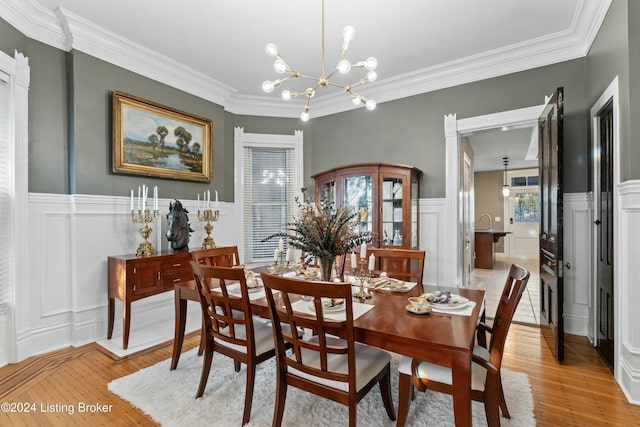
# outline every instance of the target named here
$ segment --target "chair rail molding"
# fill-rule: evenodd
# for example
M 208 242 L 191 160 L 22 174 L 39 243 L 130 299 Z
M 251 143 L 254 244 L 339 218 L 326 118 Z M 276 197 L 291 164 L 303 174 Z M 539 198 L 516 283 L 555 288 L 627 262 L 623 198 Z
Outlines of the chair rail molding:
M 29 250 L 29 259 L 39 259 L 41 263 L 30 263 L 21 285 L 21 294 L 29 296 L 29 300 L 18 305 L 16 312 L 16 361 L 38 354 L 69 346 L 78 346 L 107 338 L 107 256 L 134 253 L 141 239 L 137 225 L 132 222 L 128 197 L 95 195 L 69 195 L 30 193 L 28 200 L 28 236 L 26 240 Z M 132 328 L 153 324 L 159 318 L 165 317 L 172 321 L 174 314 L 173 294 L 168 293 L 136 302 Z M 221 246 L 235 244 L 236 232 L 240 227 L 233 203 L 220 202 L 220 219 L 213 232 L 216 243 Z M 150 239 L 158 250 L 169 250 L 164 234 L 166 227 L 165 212 L 161 211 L 161 220 L 151 226 L 154 230 Z M 202 224 L 195 218 L 190 218 L 194 231 L 189 244 L 192 250 L 199 249 L 206 234 Z M 197 200 L 182 200 L 183 204 L 191 212 L 197 212 Z M 122 333 L 122 322 L 115 322 L 114 337 Z M 160 199 L 159 206 L 168 206 L 170 199 Z

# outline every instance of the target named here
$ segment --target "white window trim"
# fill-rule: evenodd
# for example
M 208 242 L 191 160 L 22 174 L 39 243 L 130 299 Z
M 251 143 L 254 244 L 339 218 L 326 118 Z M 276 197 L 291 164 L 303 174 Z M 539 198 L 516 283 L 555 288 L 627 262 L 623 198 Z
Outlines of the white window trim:
M 240 221 L 242 229 L 242 235 L 236 240 L 239 254 L 244 254 L 245 229 L 244 218 L 244 200 L 242 192 L 244 183 L 243 178 L 244 163 L 243 152 L 245 148 L 249 147 L 294 149 L 295 167 L 296 173 L 294 178 L 295 180 L 296 195 L 301 198 L 302 194 L 300 190 L 304 186 L 303 155 L 303 131 L 299 130 L 294 131 L 294 135 L 274 134 L 266 134 L 246 133 L 242 127 L 236 127 L 234 130 L 234 167 L 235 171 L 234 184 L 234 197 L 236 208 L 236 212 Z
M 10 120 L 11 124 L 9 139 L 11 145 L 9 149 L 10 157 L 8 163 L 13 180 L 10 184 L 13 195 L 13 204 L 9 207 L 11 211 L 11 224 L 9 224 L 10 242 L 4 242 L 6 247 L 3 256 L 9 257 L 12 267 L 9 273 L 10 299 L 9 303 L 0 309 L 0 325 L 4 329 L 0 331 L 0 366 L 7 362 L 12 363 L 17 361 L 16 331 L 24 319 L 18 318 L 18 314 L 25 316 L 28 311 L 28 305 L 26 291 L 28 284 L 28 274 L 20 275 L 22 283 L 18 284 L 16 272 L 28 272 L 26 264 L 28 259 L 27 238 L 17 238 L 17 230 L 29 230 L 28 216 L 24 213 L 28 212 L 28 95 L 30 79 L 30 69 L 28 59 L 22 54 L 15 50 L 13 58 L 0 51 L 0 72 L 5 81 L 8 77 L 11 93 L 9 101 L 11 114 Z

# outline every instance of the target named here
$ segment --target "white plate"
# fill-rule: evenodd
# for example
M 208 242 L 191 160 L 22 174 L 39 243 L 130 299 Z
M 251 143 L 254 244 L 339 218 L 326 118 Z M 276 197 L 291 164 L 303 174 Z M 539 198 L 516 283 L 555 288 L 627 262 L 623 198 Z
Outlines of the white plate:
M 258 292 L 264 288 L 264 286 L 256 286 L 254 287 L 247 287 L 247 291 L 250 293 Z
M 457 297 L 458 302 L 452 303 L 453 302 L 445 303 L 440 303 L 430 302 L 430 305 L 435 308 L 443 310 L 455 310 L 463 308 L 469 303 L 468 299 L 462 296 L 452 295 L 452 298 Z
M 410 304 L 408 305 L 406 305 L 405 308 L 408 312 L 415 314 L 427 314 L 432 312 L 431 308 L 430 307 L 423 309 L 418 309 L 413 306 Z
M 323 312 L 327 313 L 328 312 L 338 312 L 346 309 L 346 302 L 342 302 L 344 303 L 338 305 L 330 306 L 330 302 L 326 301 L 327 302 L 323 302 Z M 313 302 L 312 301 L 309 305 L 311 309 L 311 310 L 315 311 L 315 306 Z

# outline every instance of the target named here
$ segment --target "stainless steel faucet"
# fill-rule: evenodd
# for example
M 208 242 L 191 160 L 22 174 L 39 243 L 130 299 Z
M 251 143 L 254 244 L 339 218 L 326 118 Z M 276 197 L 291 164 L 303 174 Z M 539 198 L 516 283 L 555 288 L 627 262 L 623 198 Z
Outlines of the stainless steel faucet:
M 492 228 L 492 219 L 491 215 L 487 214 L 484 214 L 479 217 L 478 223 L 480 223 L 483 217 L 487 217 L 489 221 L 489 228 L 487 229 L 491 230 Z

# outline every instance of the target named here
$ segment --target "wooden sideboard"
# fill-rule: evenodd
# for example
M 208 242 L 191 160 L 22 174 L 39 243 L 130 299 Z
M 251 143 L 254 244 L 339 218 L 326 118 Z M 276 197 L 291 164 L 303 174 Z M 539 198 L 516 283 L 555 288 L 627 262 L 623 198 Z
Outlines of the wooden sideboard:
M 193 280 L 193 274 L 190 266 L 191 252 L 162 252 L 153 256 L 140 258 L 133 254 L 108 257 L 108 339 L 112 338 L 115 313 L 115 297 L 123 302 L 123 349 L 128 349 L 131 317 L 131 303 L 150 296 L 173 290 L 175 285 Z

